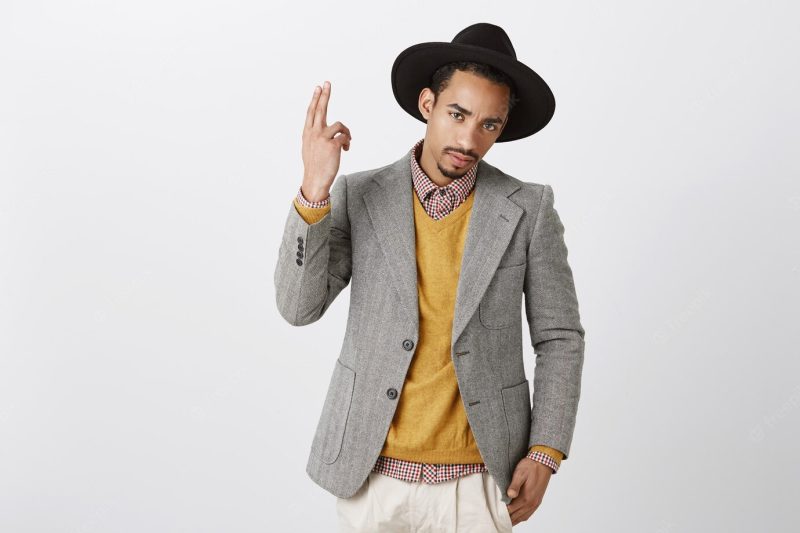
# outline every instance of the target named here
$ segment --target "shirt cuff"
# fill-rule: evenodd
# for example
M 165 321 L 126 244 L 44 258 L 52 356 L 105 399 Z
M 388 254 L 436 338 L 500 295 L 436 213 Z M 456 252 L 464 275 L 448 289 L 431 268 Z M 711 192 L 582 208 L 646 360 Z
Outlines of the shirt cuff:
M 302 187 L 299 187 L 297 195 L 297 199 L 300 204 L 305 207 L 312 208 L 320 208 L 329 205 L 330 201 L 330 195 L 326 198 L 322 200 L 314 202 L 309 201 L 303 196 L 302 191 Z
M 326 215 L 331 209 L 330 196 L 324 200 L 317 202 L 310 202 L 303 197 L 301 189 L 300 189 L 295 197 L 293 201 L 295 208 L 303 220 L 308 224 L 314 224 L 326 216 Z
M 560 467 L 560 463 L 563 458 L 563 453 L 553 448 L 542 445 L 533 445 L 530 449 L 526 457 L 530 459 L 541 463 L 551 468 L 551 469 L 555 475 Z

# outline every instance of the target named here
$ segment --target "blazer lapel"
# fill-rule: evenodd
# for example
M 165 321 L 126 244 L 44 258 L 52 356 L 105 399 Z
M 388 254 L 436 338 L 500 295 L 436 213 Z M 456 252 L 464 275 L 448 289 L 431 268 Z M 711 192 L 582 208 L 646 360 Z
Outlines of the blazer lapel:
M 507 197 L 521 186 L 481 159 L 478 164 L 472 209 L 469 222 L 458 281 L 450 351 L 474 313 L 488 286 L 524 210 Z M 389 277 L 396 290 L 414 328 L 419 326 L 419 311 L 417 279 L 416 244 L 412 193 L 414 195 L 410 164 L 410 154 L 406 153 L 397 161 L 376 174 L 373 178 L 374 184 L 363 196 L 369 218 L 377 235 L 380 246 L 389 266 Z
M 516 228 L 524 210 L 507 197 L 521 187 L 496 168 L 480 159 L 474 193 L 475 194 L 463 254 L 458 284 L 451 340 L 451 354 L 456 342 L 476 310 L 495 272 Z
M 390 269 L 389 277 L 399 294 L 401 303 L 406 310 L 414 330 L 419 326 L 419 320 L 415 232 L 412 194 L 413 190 L 409 152 L 373 177 L 373 186 L 363 196 L 369 218 L 377 235 L 379 243 Z

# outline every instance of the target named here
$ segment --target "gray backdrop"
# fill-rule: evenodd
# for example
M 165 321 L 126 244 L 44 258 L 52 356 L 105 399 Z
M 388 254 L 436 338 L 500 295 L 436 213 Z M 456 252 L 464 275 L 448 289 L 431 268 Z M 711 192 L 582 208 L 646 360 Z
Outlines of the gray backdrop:
M 390 5 L 362 2 L 11 2 L 0 3 L 0 530 L 11 532 L 200 532 L 335 531 L 334 497 L 310 482 L 303 467 L 344 330 L 349 290 L 345 290 L 322 321 L 302 329 L 287 325 L 275 310 L 272 276 L 285 216 L 301 180 L 300 136 L 313 85 L 332 81 L 329 121 L 342 120 L 354 134 L 341 173 L 387 165 L 424 135 L 424 126 L 404 113 L 392 98 L 388 70 L 399 51 L 421 41 L 448 41 L 462 28 L 480 20 L 502 25 L 508 32 L 520 57 L 552 86 L 558 104 L 552 123 L 531 138 L 493 147 L 485 160 L 523 180 L 552 184 L 573 268 L 587 344 L 581 401 L 572 453 L 550 484 L 541 508 L 515 532 L 615 532 L 795 531 L 800 394 L 800 367 L 796 337 L 800 280 L 798 148 L 798 7 L 790 2 L 461 2 L 456 5 L 414 1 Z M 534 355 L 527 337 L 527 372 L 532 378 Z

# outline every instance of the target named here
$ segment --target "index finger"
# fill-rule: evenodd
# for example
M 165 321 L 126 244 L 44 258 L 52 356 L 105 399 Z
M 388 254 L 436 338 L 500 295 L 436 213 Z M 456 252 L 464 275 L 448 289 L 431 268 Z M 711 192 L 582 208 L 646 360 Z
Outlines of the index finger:
M 331 84 L 325 80 L 316 110 L 314 122 L 314 126 L 322 128 L 326 127 L 327 104 L 329 100 Z
M 319 86 L 315 86 L 314 93 L 307 109 L 306 121 L 305 122 L 305 127 L 307 130 L 312 128 L 314 120 L 314 116 L 317 105 L 318 100 L 321 92 Z

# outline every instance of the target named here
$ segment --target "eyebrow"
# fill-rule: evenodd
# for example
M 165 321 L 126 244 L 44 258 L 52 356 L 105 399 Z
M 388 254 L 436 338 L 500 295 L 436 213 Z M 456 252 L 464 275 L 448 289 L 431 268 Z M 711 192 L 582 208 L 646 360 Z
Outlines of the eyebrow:
M 474 113 L 462 107 L 456 103 L 451 103 L 446 107 L 452 108 L 463 114 L 467 116 L 470 116 Z M 502 124 L 503 122 L 502 118 L 498 117 L 491 117 L 487 118 L 485 122 L 491 123 Z

